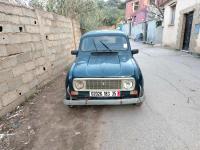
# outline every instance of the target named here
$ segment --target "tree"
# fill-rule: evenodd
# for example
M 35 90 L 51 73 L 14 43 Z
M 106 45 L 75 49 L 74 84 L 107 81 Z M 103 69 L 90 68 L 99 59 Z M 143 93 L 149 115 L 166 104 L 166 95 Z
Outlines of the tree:
M 31 0 L 29 3 L 30 6 L 36 8 L 43 9 L 47 10 L 45 9 L 47 1 L 37 0 Z
M 114 7 L 115 8 L 106 9 L 104 12 L 104 14 L 101 21 L 102 21 L 103 25 L 109 26 L 116 25 L 120 19 L 121 20 L 124 16 L 124 11 Z
M 42 8 L 50 12 L 54 12 L 58 14 L 66 16 L 75 19 L 73 18 L 80 20 L 81 26 L 81 28 L 85 29 L 86 31 L 96 29 L 100 26 L 104 25 L 108 25 L 110 26 L 116 24 L 119 19 L 123 18 L 124 14 L 123 5 L 120 0 L 109 0 L 106 2 L 103 0 L 46 0 L 44 4 L 44 0 L 31 0 L 31 3 L 33 7 L 37 7 Z M 43 1 L 43 3 L 40 2 Z
M 121 4 L 121 0 L 108 0 L 107 3 L 108 6 L 111 7 L 116 7 L 119 8 L 117 7 Z
M 125 2 L 121 2 L 121 0 L 109 0 L 103 3 L 104 6 L 103 9 L 103 15 L 101 19 L 102 24 L 108 26 L 116 25 L 119 21 L 120 20 L 124 18 L 124 12 L 125 6 Z
M 161 4 L 159 0 L 151 0 L 150 3 L 151 4 L 147 6 L 148 18 L 153 20 L 157 20 L 160 21 L 161 19 L 161 22 L 164 18 L 164 11 L 162 6 L 161 8 Z

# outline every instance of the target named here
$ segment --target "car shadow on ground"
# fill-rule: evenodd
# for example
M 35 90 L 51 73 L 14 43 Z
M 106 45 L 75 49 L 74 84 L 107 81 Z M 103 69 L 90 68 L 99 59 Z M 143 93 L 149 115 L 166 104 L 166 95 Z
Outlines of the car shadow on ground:
M 75 106 L 72 107 L 64 106 L 67 107 L 70 112 L 81 111 L 96 110 L 96 111 L 115 110 L 141 110 L 144 106 L 146 104 L 141 105 L 143 106 L 138 106 L 135 104 L 131 104 L 127 105 L 93 105 Z

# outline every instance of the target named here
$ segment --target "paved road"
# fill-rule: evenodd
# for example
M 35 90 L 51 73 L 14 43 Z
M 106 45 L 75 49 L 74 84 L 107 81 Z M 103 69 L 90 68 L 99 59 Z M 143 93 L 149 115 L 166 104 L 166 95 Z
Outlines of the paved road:
M 136 56 L 136 58 L 140 66 L 144 76 L 145 83 L 146 101 L 141 108 L 131 106 L 105 107 L 100 118 L 106 123 L 101 128 L 101 135 L 100 137 L 101 149 L 112 150 L 156 150 L 200 150 L 200 58 L 195 58 L 192 56 L 184 53 L 171 50 L 161 49 L 159 48 L 145 47 L 141 45 L 133 45 L 133 47 L 140 48 L 140 54 Z
M 144 76 L 145 84 L 146 100 L 142 107 L 138 107 L 130 105 L 126 106 L 99 106 L 81 107 L 70 109 L 64 106 L 62 102 L 64 91 L 64 75 L 60 77 L 48 86 L 25 107 L 28 113 L 23 124 L 16 132 L 20 134 L 27 130 L 27 126 L 33 129 L 33 136 L 29 136 L 28 144 L 23 145 L 15 141 L 16 145 L 11 145 L 17 149 L 50 150 L 199 150 L 200 148 L 200 59 L 185 53 L 169 50 L 159 48 L 155 48 L 133 43 L 134 48 L 140 48 L 140 53 L 135 56 L 140 66 Z M 16 140 L 21 138 L 14 138 Z

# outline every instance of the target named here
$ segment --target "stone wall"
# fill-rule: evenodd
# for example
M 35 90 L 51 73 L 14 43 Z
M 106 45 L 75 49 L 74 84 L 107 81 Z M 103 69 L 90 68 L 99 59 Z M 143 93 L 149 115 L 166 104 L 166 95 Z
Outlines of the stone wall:
M 74 49 L 78 44 L 80 33 L 80 28 L 78 23 L 62 16 L 39 10 L 25 8 L 0 2 L 0 116 L 11 110 L 35 92 L 37 88 L 44 85 L 62 73 L 65 68 L 73 61 L 73 57 L 70 55 L 70 51 Z

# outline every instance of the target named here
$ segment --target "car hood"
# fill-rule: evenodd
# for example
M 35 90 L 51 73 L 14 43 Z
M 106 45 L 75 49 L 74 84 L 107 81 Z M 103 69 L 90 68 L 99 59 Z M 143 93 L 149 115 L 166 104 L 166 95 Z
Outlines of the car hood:
M 133 76 L 135 72 L 135 69 L 137 66 L 133 58 L 128 54 L 122 55 L 118 55 L 118 53 L 110 53 L 106 52 L 104 53 L 96 53 L 88 55 L 84 55 L 82 58 L 81 56 L 77 57 L 74 68 L 73 69 L 73 76 L 76 77 L 107 77 L 126 76 Z

